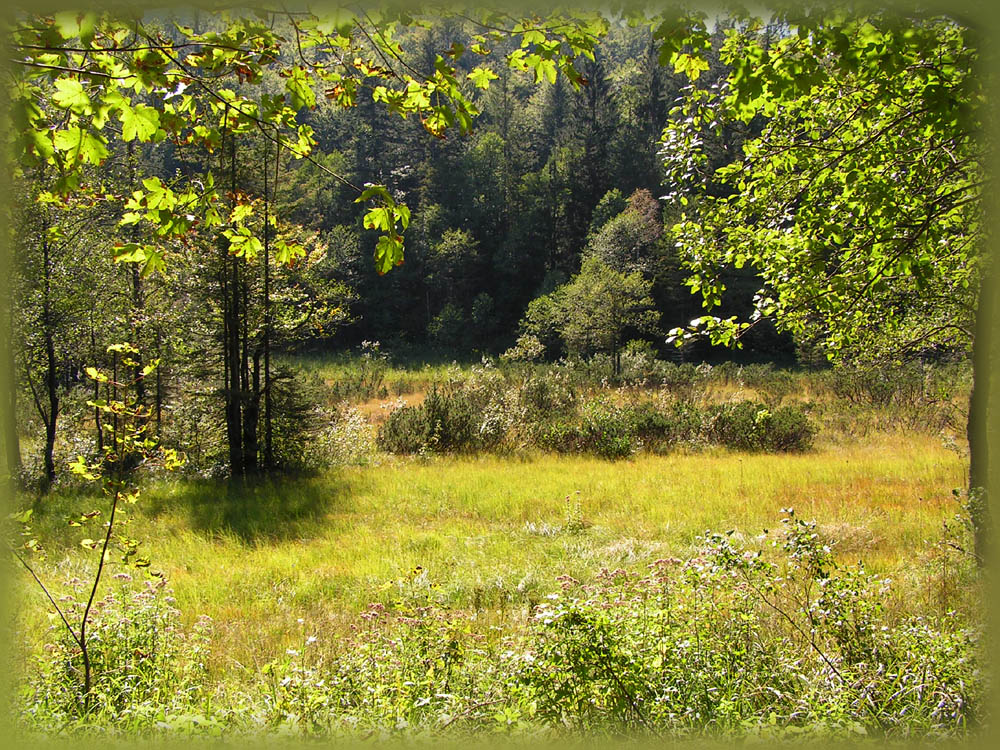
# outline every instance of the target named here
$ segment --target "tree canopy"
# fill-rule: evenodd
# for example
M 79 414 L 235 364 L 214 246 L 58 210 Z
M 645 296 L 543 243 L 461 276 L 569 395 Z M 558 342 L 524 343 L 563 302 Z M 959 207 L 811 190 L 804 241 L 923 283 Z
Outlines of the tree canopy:
M 968 30 L 946 17 L 908 18 L 892 15 L 814 15 L 780 14 L 776 39 L 761 34 L 761 23 L 747 18 L 728 29 L 720 55 L 731 71 L 720 85 L 692 89 L 664 134 L 662 154 L 678 188 L 672 195 L 687 208 L 672 231 L 691 275 L 689 284 L 711 310 L 725 290 L 718 273 L 725 266 L 752 266 L 763 278 L 752 321 L 699 319 L 717 341 L 733 341 L 758 319 L 768 316 L 798 336 L 816 338 L 832 357 L 880 348 L 901 351 L 971 342 L 982 255 L 981 193 L 985 182 L 980 131 L 983 94 Z M 704 148 L 707 139 L 732 121 L 760 130 L 720 167 L 711 170 Z
M 707 88 L 692 86 L 663 135 L 663 156 L 678 189 L 671 195 L 687 209 L 672 229 L 695 291 L 710 310 L 721 302 L 723 268 L 751 266 L 762 280 L 750 321 L 705 315 L 670 333 L 679 342 L 705 332 L 716 342 L 732 344 L 761 319 L 773 318 L 779 327 L 817 343 L 832 360 L 878 355 L 895 357 L 947 348 L 973 347 L 974 379 L 967 430 L 970 451 L 969 506 L 977 532 L 977 555 L 984 560 L 990 524 L 984 489 L 988 484 L 986 422 L 991 371 L 990 315 L 983 283 L 990 273 L 984 242 L 982 195 L 985 187 L 983 123 L 985 99 L 975 30 L 946 15 L 819 8 L 803 12 L 782 7 L 770 17 L 765 34 L 762 21 L 745 15 L 726 29 L 720 56 L 730 72 Z M 705 144 L 733 121 L 747 127 L 750 136 L 719 165 L 706 154 Z
M 469 46 L 457 42 L 435 53 L 429 65 L 416 66 L 395 37 L 405 28 L 431 28 L 444 11 L 426 17 L 399 8 L 318 11 L 256 9 L 237 13 L 221 12 L 219 30 L 203 31 L 161 14 L 122 10 L 64 11 L 50 15 L 18 13 L 6 30 L 16 72 L 6 90 L 11 103 L 10 153 L 20 166 L 47 165 L 57 176 L 49 200 L 86 188 L 101 194 L 100 187 L 81 180 L 86 167 L 104 163 L 111 134 L 127 143 L 172 141 L 177 146 L 199 145 L 211 153 L 221 150 L 226 139 L 255 130 L 299 158 L 309 159 L 333 178 L 349 182 L 310 156 L 316 143 L 312 126 L 300 122 L 300 113 L 316 107 L 319 95 L 348 108 L 364 96 L 402 118 L 417 117 L 430 134 L 441 139 L 449 128 L 468 133 L 478 112 L 468 96 L 471 89 L 486 89 L 498 75 L 484 65 L 459 67 L 463 55 L 486 56 L 493 43 L 513 38 L 519 45 L 506 57 L 510 68 L 533 72 L 535 80 L 554 82 L 560 73 L 576 88 L 585 80 L 575 66 L 579 58 L 593 58 L 595 44 L 608 25 L 598 14 L 519 19 L 502 12 L 484 11 L 472 18 L 454 10 L 478 29 Z M 253 212 L 246 203 L 229 212 L 220 207 L 224 192 L 211 170 L 196 181 L 174 186 L 157 177 L 148 178 L 130 194 L 123 222 L 145 224 L 158 238 L 183 237 L 194 225 L 222 228 L 235 254 L 254 254 L 260 245 L 247 224 Z M 358 193 L 356 202 L 368 204 L 364 227 L 381 232 L 374 253 L 381 274 L 403 261 L 402 233 L 410 221 L 410 208 L 398 203 L 384 185 L 349 185 Z M 146 272 L 163 268 L 163 242 L 123 244 L 119 259 L 142 263 Z M 276 71 L 283 85 L 275 91 L 263 86 L 267 70 Z M 277 249 L 278 260 L 288 260 L 303 250 L 290 246 Z

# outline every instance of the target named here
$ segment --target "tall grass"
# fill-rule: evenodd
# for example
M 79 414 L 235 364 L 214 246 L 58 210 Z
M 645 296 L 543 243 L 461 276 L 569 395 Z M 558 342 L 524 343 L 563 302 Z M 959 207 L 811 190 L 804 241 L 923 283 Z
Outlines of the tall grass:
M 352 681 L 352 670 L 391 683 L 394 664 L 417 675 L 448 656 L 452 644 L 465 655 L 462 670 L 484 669 L 499 686 L 509 665 L 499 654 L 525 646 L 517 638 L 547 638 L 532 615 L 571 585 L 603 592 L 577 613 L 576 603 L 563 608 L 574 617 L 599 618 L 604 587 L 622 574 L 634 581 L 665 561 L 701 559 L 707 531 L 729 532 L 728 541 L 743 548 L 763 544 L 764 529 L 774 530 L 790 506 L 799 518 L 816 518 L 817 545 L 828 545 L 838 565 L 863 564 L 866 574 L 894 579 L 878 606 L 887 627 L 929 617 L 967 646 L 959 630 L 979 618 L 979 589 L 973 569 L 947 543 L 955 541 L 955 516 L 962 511 L 951 490 L 966 484 L 966 461 L 959 448 L 932 429 L 910 431 L 887 417 L 898 403 L 845 408 L 820 374 L 797 374 L 769 387 L 761 373 L 721 372 L 694 397 L 723 402 L 757 387 L 756 396 L 776 405 L 783 400 L 809 399 L 823 427 L 811 451 L 796 453 L 742 453 L 708 445 L 661 455 L 641 453 L 613 462 L 598 457 L 524 452 L 506 456 L 380 455 L 375 461 L 329 468 L 310 475 L 232 482 L 182 478 L 151 480 L 132 514 L 129 530 L 167 582 L 171 599 L 164 610 L 145 598 L 128 630 L 106 623 L 108 663 L 116 659 L 113 633 L 126 632 L 141 653 L 161 623 L 168 622 L 190 695 L 213 705 L 212 715 L 241 726 L 305 720 L 302 707 L 334 717 L 333 694 L 374 701 L 367 718 L 414 716 L 415 687 L 362 682 L 333 693 L 326 680 Z M 49 552 L 39 568 L 58 596 L 74 596 L 73 578 L 88 579 L 94 562 L 67 527 L 67 519 L 100 503 L 84 490 L 67 486 L 35 503 L 34 530 Z M 45 600 L 22 570 L 14 575 L 24 664 L 53 648 L 69 661 L 73 654 L 54 645 Z M 494 687 L 479 688 L 472 672 L 455 673 L 467 692 L 444 700 L 436 725 L 449 725 L 456 714 L 493 722 L 477 705 L 495 700 Z M 406 373 L 415 389 L 462 373 L 460 368 L 438 365 Z M 113 594 L 107 612 L 132 600 L 127 585 L 111 576 L 100 595 Z M 318 365 L 324 378 L 352 377 L 353 360 Z M 508 695 L 502 727 L 517 726 L 525 704 Z M 190 706 L 179 698 L 158 711 L 181 712 L 169 721 L 191 721 Z M 58 670 L 49 671 L 44 694 L 58 704 Z M 394 613 L 402 632 L 374 628 L 384 612 Z M 691 596 L 704 597 L 714 584 L 693 584 Z M 861 429 L 851 415 L 856 407 L 871 421 Z M 391 706 L 370 697 L 384 691 L 396 696 Z M 528 687 L 550 685 L 529 669 Z M 149 674 L 167 674 L 173 667 L 161 660 Z M 639 385 L 612 392 L 628 401 Z M 321 676 L 315 664 L 341 665 Z M 143 727 L 150 716 L 130 716 Z
M 945 521 L 958 510 L 949 490 L 963 484 L 963 462 L 938 441 L 916 434 L 904 442 L 884 436 L 851 446 L 831 446 L 806 454 L 761 455 L 717 451 L 689 455 L 647 456 L 614 464 L 595 458 L 551 455 L 512 461 L 495 457 L 396 460 L 376 467 L 349 467 L 314 477 L 239 486 L 222 482 L 162 481 L 149 486 L 129 534 L 144 540 L 145 551 L 171 582 L 180 609 L 188 619 L 205 613 L 224 625 L 216 655 L 220 668 L 228 662 L 248 663 L 284 648 L 299 617 L 321 618 L 335 628 L 384 594 L 384 588 L 419 566 L 439 583 L 441 594 L 452 607 L 509 609 L 531 605 L 555 587 L 555 577 L 564 573 L 585 581 L 605 566 L 640 568 L 659 557 L 687 554 L 696 537 L 708 529 L 732 529 L 748 539 L 774 524 L 784 506 L 820 520 L 836 551 L 890 575 L 907 569 L 916 557 L 929 555 Z M 76 570 L 85 563 L 64 531 L 66 518 L 88 502 L 77 495 L 56 496 L 36 510 L 35 527 L 48 544 L 53 573 Z M 37 619 L 44 608 L 25 581 L 30 610 Z

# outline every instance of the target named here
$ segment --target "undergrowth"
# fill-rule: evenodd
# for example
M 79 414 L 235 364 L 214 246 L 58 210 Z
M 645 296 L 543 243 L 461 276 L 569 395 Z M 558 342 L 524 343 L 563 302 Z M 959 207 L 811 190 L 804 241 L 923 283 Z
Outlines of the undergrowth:
M 178 625 L 178 612 L 162 582 L 109 592 L 97 609 L 91 638 L 101 666 L 91 709 L 85 712 L 79 696 L 79 653 L 58 637 L 28 658 L 17 713 L 22 728 L 43 732 L 151 734 L 177 732 L 207 734 L 277 733 L 322 736 L 447 736 L 454 733 L 506 733 L 557 736 L 580 732 L 679 737 L 684 736 L 963 737 L 983 725 L 985 684 L 980 619 L 949 612 L 934 616 L 899 613 L 883 606 L 894 583 L 857 565 L 839 564 L 817 526 L 787 510 L 779 527 L 744 545 L 736 534 L 704 533 L 689 556 L 657 559 L 643 572 L 604 568 L 587 584 L 565 574 L 555 578 L 558 588 L 520 618 L 503 624 L 478 619 L 476 612 L 452 608 L 437 583 L 420 567 L 387 588 L 384 600 L 372 603 L 334 644 L 319 624 L 300 620 L 300 641 L 279 657 L 244 672 L 242 679 L 209 684 L 204 667 L 211 623 L 204 617 L 187 630 Z

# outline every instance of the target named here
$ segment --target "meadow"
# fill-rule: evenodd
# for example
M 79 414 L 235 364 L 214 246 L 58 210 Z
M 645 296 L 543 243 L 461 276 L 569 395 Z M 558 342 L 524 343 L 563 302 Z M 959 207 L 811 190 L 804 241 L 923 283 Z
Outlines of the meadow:
M 325 388 L 360 382 L 352 394 L 331 393 L 353 448 L 345 453 L 336 431 L 317 435 L 315 449 L 329 464 L 287 477 L 235 482 L 182 474 L 147 476 L 126 527 L 152 562 L 146 573 L 115 564 L 102 587 L 92 634 L 104 670 L 92 710 L 76 713 L 75 653 L 38 588 L 23 570 L 15 572 L 18 650 L 23 672 L 19 722 L 30 731 L 110 729 L 127 732 L 292 733 L 352 736 L 515 732 L 551 736 L 580 731 L 847 736 L 967 735 L 981 719 L 980 596 L 958 489 L 967 482 L 961 443 L 943 407 L 961 412 L 962 385 L 946 398 L 928 384 L 961 380 L 924 371 L 919 400 L 899 396 L 906 378 L 894 378 L 896 397 L 862 399 L 830 384 L 828 374 L 706 367 L 687 381 L 683 400 L 805 405 L 816 434 L 804 450 L 738 450 L 698 437 L 649 450 L 640 439 L 624 457 L 503 443 L 503 450 L 431 449 L 392 454 L 378 446 L 401 390 L 417 405 L 445 379 L 475 390 L 484 372 L 467 366 L 372 371 L 370 360 L 315 368 Z M 67 485 L 33 507 L 32 530 L 47 552 L 36 568 L 70 612 L 81 605 L 96 562 L 66 521 L 100 502 L 87 487 Z M 633 381 L 611 384 L 577 374 L 568 376 L 581 414 L 592 400 L 629 405 L 670 392 L 635 368 Z M 508 381 L 525 384 L 546 374 L 520 371 Z

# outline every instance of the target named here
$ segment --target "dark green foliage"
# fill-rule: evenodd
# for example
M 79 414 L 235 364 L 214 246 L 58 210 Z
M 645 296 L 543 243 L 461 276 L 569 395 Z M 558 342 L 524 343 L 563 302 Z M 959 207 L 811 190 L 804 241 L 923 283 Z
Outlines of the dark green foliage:
M 588 453 L 610 459 L 625 458 L 640 450 L 664 452 L 683 446 L 714 444 L 745 451 L 808 451 L 817 428 L 800 405 L 772 406 L 753 401 L 703 405 L 694 397 L 713 380 L 712 368 L 649 361 L 646 367 L 663 378 L 664 386 L 657 396 L 631 397 L 620 404 L 609 391 L 581 401 L 579 394 L 594 387 L 598 375 L 588 369 L 594 363 L 580 361 L 530 372 L 525 365 L 514 365 L 501 371 L 491 368 L 474 368 L 467 380 L 455 379 L 433 386 L 423 404 L 396 408 L 379 430 L 378 445 L 392 453 L 497 451 L 534 447 L 564 453 Z M 782 387 L 793 383 L 790 374 Z
M 631 410 L 626 407 L 619 407 L 601 398 L 584 403 L 576 420 L 571 422 L 559 420 L 541 429 L 539 440 L 541 447 L 562 452 L 585 452 L 611 459 L 623 458 L 632 454 L 638 446 L 636 431 L 631 418 Z
M 476 450 L 480 445 L 478 425 L 480 410 L 475 402 L 459 388 L 434 386 L 419 406 L 407 406 L 394 410 L 379 430 L 378 443 L 382 449 L 398 453 L 416 453 L 424 450 L 439 452 L 466 452 Z
M 816 430 L 800 407 L 794 406 L 779 407 L 772 412 L 765 404 L 747 401 L 709 406 L 706 411 L 706 435 L 710 441 L 738 450 L 755 451 L 805 451 L 811 446 Z
M 273 439 L 275 467 L 290 470 L 300 469 L 308 465 L 312 439 L 321 426 L 316 404 L 320 403 L 322 384 L 315 376 L 310 377 L 295 368 L 278 367 L 271 378 L 273 405 Z
M 430 436 L 430 432 L 425 410 L 419 406 L 404 406 L 394 410 L 379 430 L 378 437 L 378 444 L 381 449 L 394 453 L 401 454 L 416 453 L 427 445 Z
M 702 411 L 692 403 L 684 400 L 673 400 L 665 408 L 651 402 L 643 402 L 634 407 L 633 420 L 635 430 L 646 448 L 654 450 L 665 450 L 680 444 L 693 444 L 702 437 L 703 417 Z

